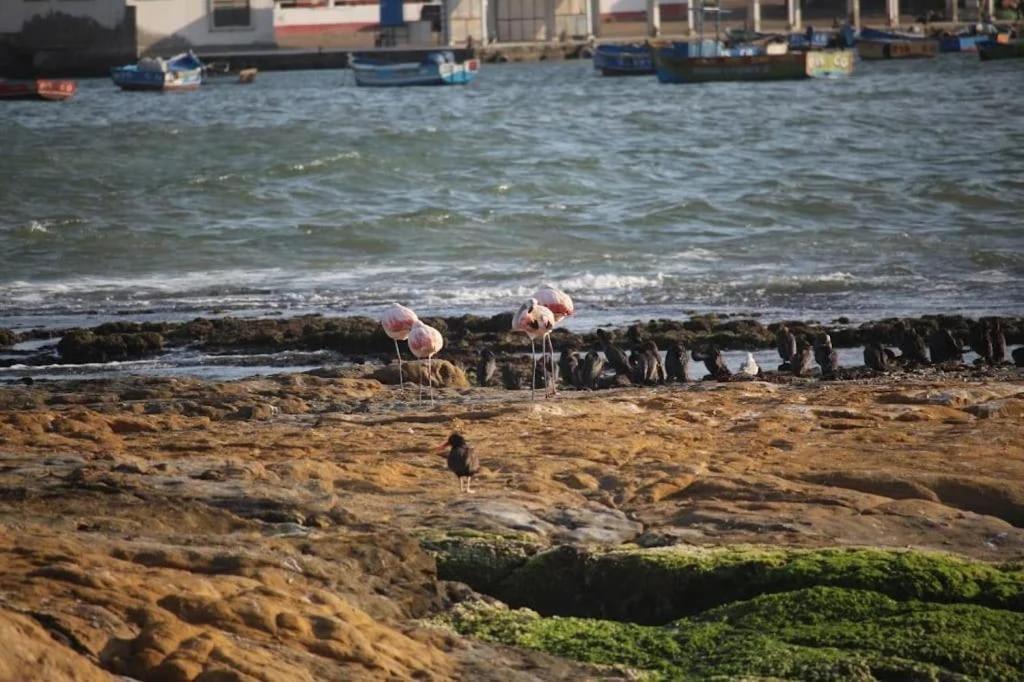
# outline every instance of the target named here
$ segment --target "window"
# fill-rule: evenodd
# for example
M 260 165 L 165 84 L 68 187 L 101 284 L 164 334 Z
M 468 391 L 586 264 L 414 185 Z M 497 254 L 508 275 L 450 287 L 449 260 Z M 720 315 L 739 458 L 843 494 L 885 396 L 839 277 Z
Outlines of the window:
M 250 0 L 211 0 L 213 28 L 249 27 L 251 23 L 250 10 Z

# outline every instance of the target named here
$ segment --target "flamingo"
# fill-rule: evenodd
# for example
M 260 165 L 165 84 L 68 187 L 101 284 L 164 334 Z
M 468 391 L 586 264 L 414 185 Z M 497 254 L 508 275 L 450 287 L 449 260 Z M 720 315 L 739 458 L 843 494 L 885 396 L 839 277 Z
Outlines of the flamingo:
M 386 334 L 394 341 L 399 370 L 399 387 L 403 386 L 402 363 L 398 342 L 407 340 L 414 324 L 420 320 L 413 310 L 394 302 L 381 316 L 380 322 Z
M 549 309 L 554 317 L 554 325 L 558 324 L 564 319 L 574 314 L 574 304 L 570 296 L 560 290 L 545 284 L 534 293 L 533 297 L 540 305 Z M 545 335 L 551 355 L 550 360 L 552 365 L 551 376 L 554 376 L 554 349 L 549 335 Z M 557 381 L 554 381 L 555 391 L 557 393 Z M 542 342 L 542 356 L 545 351 Z
M 411 352 L 419 359 L 427 358 L 428 363 L 428 379 L 431 404 L 433 404 L 431 360 L 443 347 L 444 343 L 443 337 L 439 331 L 417 319 L 417 321 L 413 324 L 408 336 L 408 341 Z M 422 383 L 420 383 L 420 398 L 422 394 Z
M 533 369 L 531 383 L 531 400 L 535 399 L 536 369 L 535 342 L 538 338 L 542 340 L 542 351 L 543 349 L 543 340 L 548 337 L 555 324 L 555 317 L 551 310 L 544 306 L 539 304 L 535 298 L 531 298 L 519 308 L 513 319 L 512 326 L 513 331 L 525 333 L 531 339 L 531 355 L 533 359 Z M 547 378 L 547 368 L 544 364 L 545 377 Z

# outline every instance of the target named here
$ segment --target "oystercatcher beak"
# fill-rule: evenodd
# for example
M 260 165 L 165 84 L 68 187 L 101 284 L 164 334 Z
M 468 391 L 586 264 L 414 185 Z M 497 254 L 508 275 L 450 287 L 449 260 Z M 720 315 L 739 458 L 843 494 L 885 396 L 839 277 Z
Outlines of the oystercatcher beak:
M 435 452 L 440 453 L 442 452 L 449 447 L 449 443 L 448 440 L 446 440 L 443 442 L 435 448 Z

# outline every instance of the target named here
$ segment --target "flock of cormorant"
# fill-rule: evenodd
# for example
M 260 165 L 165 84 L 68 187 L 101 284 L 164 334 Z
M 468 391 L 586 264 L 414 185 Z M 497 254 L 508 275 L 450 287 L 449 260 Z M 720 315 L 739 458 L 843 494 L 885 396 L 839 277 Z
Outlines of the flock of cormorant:
M 571 348 L 561 352 L 552 381 L 580 389 L 591 389 L 633 385 L 651 385 L 690 381 L 689 361 L 702 362 L 711 378 L 724 382 L 734 376 L 749 377 L 764 376 L 751 354 L 736 375 L 729 369 L 720 350 L 712 344 L 688 352 L 681 342 L 674 342 L 667 347 L 664 356 L 653 340 L 641 338 L 635 327 L 627 332 L 633 347 L 629 352 L 614 343 L 607 330 L 597 329 L 598 344 L 583 355 Z M 865 343 L 863 354 L 865 367 L 880 374 L 899 367 L 907 368 L 930 364 L 962 364 L 965 344 L 978 356 L 977 364 L 998 365 L 1007 361 L 1006 337 L 1000 318 L 984 318 L 972 326 L 968 339 L 960 339 L 947 329 L 934 329 L 926 338 L 911 325 L 900 320 L 894 329 L 897 352 L 887 346 L 882 332 L 874 332 Z M 785 324 L 776 333 L 776 349 L 781 360 L 777 371 L 799 377 L 812 376 L 816 363 L 824 380 L 840 378 L 839 358 L 829 334 L 823 333 L 813 339 L 792 333 Z M 521 389 L 528 383 L 515 366 L 506 363 L 499 368 L 495 353 L 486 348 L 481 354 L 477 369 L 477 383 L 482 386 L 491 385 L 497 377 L 504 387 L 511 390 Z M 1012 356 L 1016 366 L 1024 366 L 1024 347 L 1014 349 Z M 543 386 L 545 378 L 538 373 L 536 382 Z

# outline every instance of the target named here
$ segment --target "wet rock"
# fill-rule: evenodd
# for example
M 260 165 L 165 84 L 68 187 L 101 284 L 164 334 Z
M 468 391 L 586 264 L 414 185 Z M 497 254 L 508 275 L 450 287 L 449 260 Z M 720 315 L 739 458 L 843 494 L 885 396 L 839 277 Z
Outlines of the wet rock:
M 72 330 L 63 336 L 57 347 L 62 362 L 74 364 L 99 363 L 145 358 L 159 353 L 163 350 L 164 340 L 160 334 L 155 332 L 97 334 L 86 330 Z
M 0 348 L 5 348 L 13 346 L 17 341 L 18 336 L 9 330 L 0 327 Z

